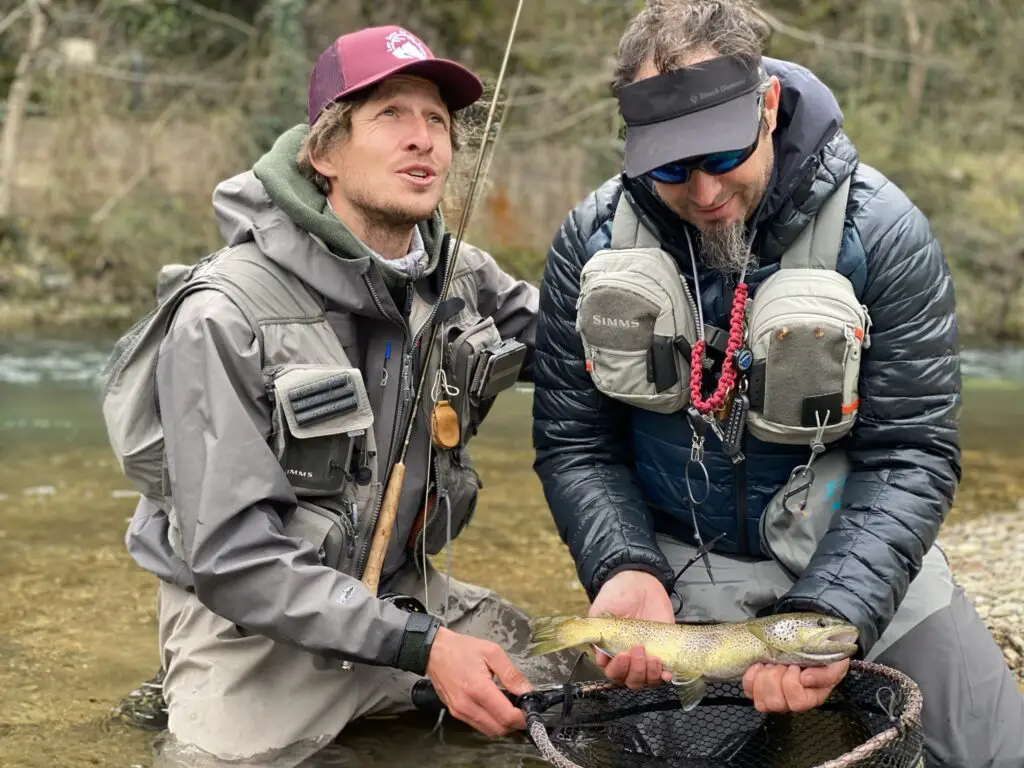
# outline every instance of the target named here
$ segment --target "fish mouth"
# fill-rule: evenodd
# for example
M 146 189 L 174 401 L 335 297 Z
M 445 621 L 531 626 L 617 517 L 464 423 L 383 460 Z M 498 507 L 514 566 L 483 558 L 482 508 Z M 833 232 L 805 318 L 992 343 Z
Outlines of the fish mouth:
M 853 656 L 857 651 L 857 644 L 858 632 L 855 628 L 847 627 L 830 627 L 817 635 L 799 655 L 806 660 L 824 664 L 836 662 Z
M 856 647 L 856 643 L 858 638 L 858 631 L 854 628 L 842 628 L 831 631 L 826 638 L 826 642 L 831 645 L 848 646 Z

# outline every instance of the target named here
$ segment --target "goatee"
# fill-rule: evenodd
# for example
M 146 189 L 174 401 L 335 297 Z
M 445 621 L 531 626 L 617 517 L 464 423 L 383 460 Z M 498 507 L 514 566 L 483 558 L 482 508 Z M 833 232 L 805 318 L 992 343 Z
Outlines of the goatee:
M 745 229 L 743 221 L 718 225 L 713 225 L 700 232 L 700 247 L 701 259 L 706 265 L 724 275 L 734 275 L 757 265 L 757 258 L 750 251 L 745 241 Z

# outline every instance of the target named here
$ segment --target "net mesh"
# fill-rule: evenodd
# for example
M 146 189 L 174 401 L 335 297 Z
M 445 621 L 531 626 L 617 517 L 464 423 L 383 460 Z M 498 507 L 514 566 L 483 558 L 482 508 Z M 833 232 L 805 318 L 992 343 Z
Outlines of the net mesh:
M 633 690 L 608 682 L 568 684 L 557 693 L 540 694 L 526 705 L 530 738 L 548 763 L 565 768 L 581 768 L 669 766 L 676 768 L 919 768 L 923 763 L 923 733 L 920 720 L 921 696 L 912 680 L 893 669 L 856 661 L 822 707 L 804 713 L 764 714 L 757 711 L 738 682 L 708 684 L 707 694 L 696 709 L 684 713 L 672 685 Z

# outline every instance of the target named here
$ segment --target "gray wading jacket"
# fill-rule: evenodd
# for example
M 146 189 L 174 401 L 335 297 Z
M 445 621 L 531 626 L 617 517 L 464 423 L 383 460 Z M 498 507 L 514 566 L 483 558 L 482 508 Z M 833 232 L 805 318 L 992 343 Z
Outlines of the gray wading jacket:
M 849 278 L 870 314 L 872 343 L 862 356 L 859 384 L 861 404 L 857 423 L 843 445 L 852 464 L 839 511 L 810 564 L 774 610 L 810 610 L 841 616 L 857 625 L 864 654 L 890 623 L 951 505 L 960 474 L 959 440 L 960 374 L 953 283 L 941 250 L 925 217 L 893 182 L 860 161 L 854 146 L 840 129 L 842 114 L 832 94 L 810 71 L 790 63 L 766 58 L 768 72 L 781 78 L 782 92 L 778 128 L 773 136 L 776 165 L 754 244 L 761 266 L 746 277 L 754 296 L 759 283 L 778 269 L 779 258 L 842 178 L 853 176 L 838 270 Z M 611 575 L 626 568 L 650 571 L 670 587 L 674 576 L 654 537 L 659 531 L 687 541 L 690 523 L 664 511 L 667 506 L 688 510 L 683 474 L 690 452 L 690 432 L 684 416 L 644 413 L 602 395 L 589 378 L 575 321 L 581 268 L 593 254 L 609 245 L 611 220 L 623 186 L 615 177 L 586 197 L 565 219 L 550 248 L 542 284 L 535 367 L 534 439 L 537 469 L 559 531 L 576 563 L 580 580 L 592 599 Z M 724 532 L 734 551 L 761 558 L 756 525 L 768 501 L 786 482 L 792 469 L 808 460 L 807 450 L 761 443 L 748 436 L 743 447 L 747 460 L 737 470 L 711 439 L 705 449 L 712 491 L 696 512 L 708 542 L 714 533 Z M 634 196 L 693 289 L 683 223 L 655 195 L 638 188 Z M 727 329 L 730 289 L 722 276 L 703 268 L 700 281 L 706 323 Z M 637 458 L 648 457 L 646 472 Z
M 242 633 L 255 633 L 331 658 L 395 667 L 408 655 L 406 625 L 411 615 L 370 595 L 358 580 L 372 536 L 372 515 L 360 509 L 345 572 L 328 566 L 314 544 L 283 533 L 284 521 L 295 509 L 298 498 L 271 446 L 272 412 L 263 354 L 250 323 L 226 295 L 206 288 L 185 297 L 161 346 L 156 389 L 164 427 L 172 499 L 184 557 L 178 558 L 169 543 L 169 517 L 151 501 L 141 500 L 127 534 L 128 551 L 139 564 L 162 579 L 193 592 L 212 611 L 236 624 Z M 419 228 L 437 269 L 414 284 L 412 292 L 386 284 L 376 259 L 343 236 L 329 252 L 323 241 L 296 225 L 267 192 L 270 185 L 288 206 L 311 205 L 304 218 L 332 217 L 327 230 L 339 226 L 323 200 L 292 166 L 299 137 L 292 132 L 256 168 L 268 184 L 251 171 L 221 183 L 213 196 L 217 222 L 227 246 L 253 242 L 266 257 L 316 290 L 326 301 L 328 319 L 351 363 L 359 368 L 373 414 L 377 456 L 370 457 L 383 484 L 397 456 L 405 425 L 395 425 L 397 413 L 408 413 L 421 361 L 409 345 L 435 301 L 447 259 L 439 254 L 442 231 L 439 215 Z M 463 243 L 451 295 L 462 299 L 466 307 L 447 321 L 448 338 L 490 323 L 494 338 L 516 338 L 532 347 L 537 305 L 537 288 L 507 276 L 488 254 Z M 386 592 L 389 578 L 404 567 L 412 567 L 407 545 L 425 496 L 431 375 L 409 449 L 401 504 L 385 563 L 379 592 Z M 450 490 L 454 532 L 461 530 L 474 510 L 479 481 L 464 447 L 453 452 L 444 474 Z M 297 360 L 303 357 L 300 331 L 276 341 L 278 357 L 293 343 Z M 407 329 L 408 304 L 420 321 Z M 467 436 L 479 425 L 478 420 L 461 428 Z M 409 367 L 403 375 L 403 350 L 409 351 Z

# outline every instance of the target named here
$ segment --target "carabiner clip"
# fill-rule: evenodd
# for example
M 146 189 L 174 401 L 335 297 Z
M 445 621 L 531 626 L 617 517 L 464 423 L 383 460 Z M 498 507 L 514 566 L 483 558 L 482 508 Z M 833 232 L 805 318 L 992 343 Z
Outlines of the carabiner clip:
M 787 482 L 785 491 L 782 498 L 783 507 L 792 514 L 805 513 L 811 487 L 814 481 L 814 472 L 808 464 L 795 467 L 791 473 Z M 796 510 L 792 509 L 789 504 L 791 498 L 802 495 Z M 801 478 L 800 484 L 794 487 L 793 484 L 799 474 Z

